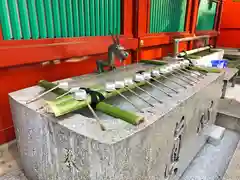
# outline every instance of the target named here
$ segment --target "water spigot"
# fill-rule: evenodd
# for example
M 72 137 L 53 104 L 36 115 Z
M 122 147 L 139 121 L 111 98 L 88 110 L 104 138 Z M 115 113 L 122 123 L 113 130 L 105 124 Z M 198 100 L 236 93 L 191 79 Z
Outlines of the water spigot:
M 114 34 L 111 34 L 113 42 L 108 48 L 108 60 L 106 61 L 102 61 L 98 60 L 97 63 L 97 69 L 98 73 L 100 73 L 104 72 L 104 67 L 108 67 L 111 69 L 109 70 L 114 70 L 116 68 L 115 65 L 115 61 L 114 57 L 118 58 L 121 62 L 121 63 L 125 60 L 126 60 L 129 55 L 129 54 L 121 44 L 120 46 L 120 43 L 118 35 L 117 34 L 115 38 L 113 35 Z

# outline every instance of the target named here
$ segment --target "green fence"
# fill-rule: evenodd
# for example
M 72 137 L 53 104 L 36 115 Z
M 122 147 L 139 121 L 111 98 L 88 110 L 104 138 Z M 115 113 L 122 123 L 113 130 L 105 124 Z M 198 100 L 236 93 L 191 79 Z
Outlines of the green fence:
M 171 32 L 183 32 L 185 29 L 185 21 L 187 5 L 187 0 L 151 0 L 150 17 L 150 33 Z
M 217 3 L 213 2 L 211 4 L 209 0 L 201 0 L 200 3 L 198 15 L 197 30 L 213 30 L 214 28 L 215 17 L 216 15 Z
M 0 23 L 2 27 L 4 40 L 17 39 L 15 40 L 24 39 L 31 39 L 54 38 L 68 37 L 91 36 L 102 36 L 109 35 L 109 31 L 115 34 L 120 34 L 121 28 L 121 0 L 0 0 Z

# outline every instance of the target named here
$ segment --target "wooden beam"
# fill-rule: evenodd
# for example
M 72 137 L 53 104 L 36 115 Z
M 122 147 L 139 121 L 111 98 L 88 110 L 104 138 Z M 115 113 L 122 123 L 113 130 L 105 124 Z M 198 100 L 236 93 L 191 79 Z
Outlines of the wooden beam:
M 146 33 L 149 33 L 150 31 L 150 20 L 151 16 L 150 18 L 151 14 L 151 0 L 147 0 L 147 28 Z
M 205 35 L 209 35 L 211 37 L 215 37 L 220 33 L 214 30 L 204 30 L 202 31 L 197 31 L 196 34 L 198 36 Z
M 199 8 L 200 0 L 193 0 L 192 15 L 191 14 L 192 19 L 191 17 L 191 22 L 192 22 L 190 26 L 190 32 L 191 34 L 195 34 L 197 25 L 198 16 L 198 12 Z
M 123 5 L 122 3 L 123 10 L 122 21 L 121 21 L 123 29 L 122 31 L 124 36 L 131 37 L 133 36 L 133 1 L 131 0 L 124 0 L 122 1 Z
M 191 23 L 191 19 L 192 15 L 191 17 L 192 10 L 193 0 L 188 0 L 187 3 L 187 9 L 185 21 L 185 30 L 186 32 L 190 32 Z
M 3 41 L 0 43 L 4 42 L 5 46 L 0 45 L 0 55 L 2 60 L 0 62 L 0 68 L 14 66 L 18 65 L 39 63 L 50 60 L 56 60 L 82 56 L 98 54 L 105 53 L 108 51 L 108 47 L 112 42 L 111 37 L 101 37 L 103 38 L 96 37 L 86 38 L 86 41 L 70 41 L 62 42 L 60 41 L 56 43 L 45 43 L 50 40 L 48 40 L 43 44 L 40 43 L 36 44 L 36 41 L 25 41 L 19 40 L 18 42 L 14 41 L 9 41 L 7 42 Z M 120 37 L 120 43 L 127 49 L 131 49 L 135 50 L 138 46 L 138 40 L 133 38 Z M 10 45 L 13 44 L 13 46 Z
M 220 32 L 220 26 L 222 18 L 224 3 L 224 1 L 220 1 L 219 3 L 218 18 L 215 26 L 217 27 L 215 27 L 218 32 Z
M 150 8 L 149 5 L 150 1 L 148 0 L 138 0 L 136 4 L 137 5 L 136 7 L 138 16 L 137 14 L 137 27 L 136 25 L 137 31 L 137 37 L 145 36 L 146 35 L 148 31 L 149 21 L 148 19 L 150 18 L 149 15 Z
M 140 41 L 144 42 L 143 43 L 141 46 L 141 48 L 146 47 L 157 46 L 166 44 L 170 44 L 173 43 L 173 39 L 183 37 L 189 37 L 190 35 L 189 33 L 185 32 L 177 32 L 173 33 L 165 33 L 151 34 L 147 36 L 141 37 L 140 36 Z

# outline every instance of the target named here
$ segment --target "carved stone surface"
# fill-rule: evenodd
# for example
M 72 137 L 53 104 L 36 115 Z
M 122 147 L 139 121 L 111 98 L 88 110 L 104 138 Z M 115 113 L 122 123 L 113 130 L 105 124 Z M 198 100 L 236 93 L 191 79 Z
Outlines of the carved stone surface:
M 173 95 L 172 99 L 156 89 L 149 86 L 143 88 L 163 100 L 163 104 L 159 104 L 145 94 L 140 92 L 141 96 L 156 106 L 152 110 L 143 102 L 129 93 L 124 93 L 135 103 L 142 107 L 144 111 L 145 122 L 137 126 L 133 126 L 121 120 L 113 118 L 98 112 L 97 113 L 107 129 L 106 131 L 101 131 L 96 121 L 87 110 L 72 113 L 56 119 L 52 114 L 45 113 L 41 108 L 44 104 L 44 100 L 41 99 L 31 104 L 26 105 L 25 101 L 31 98 L 36 94 L 42 91 L 42 88 L 36 86 L 15 92 L 10 94 L 10 99 L 19 150 L 22 164 L 25 174 L 29 180 L 140 180 L 159 180 L 169 178 L 177 179 L 184 171 L 197 153 L 206 142 L 206 137 L 204 134 L 204 130 L 215 121 L 217 101 L 221 95 L 221 90 L 223 74 L 209 74 L 192 87 L 186 84 L 187 90 L 165 79 L 161 81 L 179 91 L 178 95 L 166 88 L 159 86 Z M 67 80 L 73 84 L 88 87 L 94 84 L 121 78 L 132 75 L 136 70 L 150 68 L 142 65 L 134 65 L 124 69 L 120 69 L 114 72 L 99 76 L 91 75 L 80 77 L 75 77 Z M 119 96 L 106 101 L 109 103 L 116 106 L 133 111 L 138 112 Z M 183 117 L 183 126 L 179 127 L 179 134 L 176 136 L 176 127 Z M 176 146 L 176 138 L 181 138 L 179 149 L 172 149 Z M 173 152 L 180 158 L 175 158 L 176 162 L 171 162 L 171 157 Z M 44 98 L 54 98 L 53 93 Z M 180 83 L 185 83 L 176 78 L 174 79 Z M 210 114 L 208 119 L 207 112 L 209 109 Z M 151 113 L 146 110 L 150 109 Z

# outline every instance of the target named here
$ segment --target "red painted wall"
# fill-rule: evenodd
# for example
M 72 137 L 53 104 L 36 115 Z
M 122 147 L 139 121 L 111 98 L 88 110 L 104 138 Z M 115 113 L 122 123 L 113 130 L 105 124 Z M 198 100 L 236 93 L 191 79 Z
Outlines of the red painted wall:
M 240 19 L 239 21 L 240 13 L 240 1 L 237 2 L 236 0 L 235 2 L 232 0 L 226 0 L 224 1 L 222 17 L 220 27 L 220 35 L 218 38 L 217 45 L 220 47 L 227 47 L 240 48 Z

